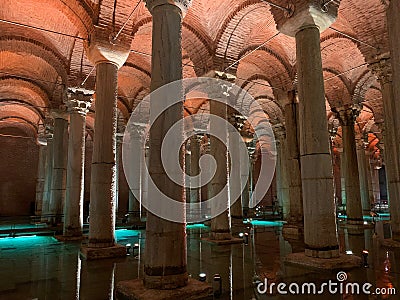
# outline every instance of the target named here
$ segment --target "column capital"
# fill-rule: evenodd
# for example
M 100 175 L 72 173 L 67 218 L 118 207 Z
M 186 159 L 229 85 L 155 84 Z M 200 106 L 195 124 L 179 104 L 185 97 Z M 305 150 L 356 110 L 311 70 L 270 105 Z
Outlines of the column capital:
M 308 27 L 317 27 L 321 33 L 326 29 L 336 20 L 338 12 L 338 6 L 337 1 L 331 2 L 333 1 L 315 1 L 309 0 L 296 3 L 296 7 L 292 4 L 287 5 L 287 0 L 277 0 L 279 5 L 288 8 L 287 12 L 271 6 L 271 10 L 277 25 L 277 29 L 284 34 L 293 37 L 301 30 Z
M 392 71 L 391 60 L 389 56 L 385 56 L 369 64 L 368 67 L 372 73 L 373 74 L 375 75 L 380 83 L 380 84 L 384 84 L 391 83 L 392 81 Z
M 192 0 L 145 0 L 146 6 L 150 12 L 152 14 L 155 7 L 167 4 L 176 6 L 177 7 L 181 10 L 182 14 L 182 16 L 185 16 L 188 10 L 192 3 Z
M 362 105 L 358 104 L 354 104 L 356 105 L 348 105 L 338 108 L 332 108 L 332 110 L 336 115 L 336 116 L 339 120 L 342 126 L 354 126 L 356 119 L 360 113 L 362 109 Z
M 123 33 L 122 32 L 116 40 L 114 37 L 114 33 L 111 29 L 95 25 L 94 30 L 90 33 L 89 37 L 89 41 L 85 43 L 85 47 L 87 56 L 90 61 L 96 65 L 102 63 L 111 63 L 115 65 L 119 68 L 123 66 L 127 59 L 129 55 L 132 38 Z
M 84 90 L 86 89 L 72 88 L 68 88 L 67 95 L 67 99 L 65 102 L 66 105 L 70 114 L 75 113 L 83 115 L 86 115 L 92 103 L 94 91 Z

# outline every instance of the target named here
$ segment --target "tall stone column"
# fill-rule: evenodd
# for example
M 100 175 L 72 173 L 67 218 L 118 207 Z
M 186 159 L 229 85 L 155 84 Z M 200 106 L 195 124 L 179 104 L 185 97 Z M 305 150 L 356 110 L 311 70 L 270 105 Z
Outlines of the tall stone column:
M 210 153 L 215 159 L 217 166 L 214 176 L 209 184 L 208 197 L 210 199 L 215 196 L 224 192 L 224 187 L 228 184 L 227 171 L 227 166 L 228 162 L 227 157 L 227 151 L 226 146 L 228 141 L 227 128 L 220 128 L 212 118 L 210 121 L 210 132 L 219 132 L 219 138 L 212 135 L 210 137 Z M 232 237 L 231 232 L 229 216 L 228 191 L 225 189 L 225 195 L 222 196 L 226 199 L 226 210 L 222 213 L 216 216 L 211 219 L 211 225 L 210 240 L 231 240 Z M 223 103 L 215 101 L 210 101 L 210 114 L 221 118 L 227 120 L 227 106 Z M 218 208 L 218 203 L 213 202 L 211 205 L 211 210 L 213 216 Z
M 290 197 L 289 193 L 288 168 L 287 161 L 288 163 L 287 150 L 286 130 L 283 125 L 275 125 L 273 128 L 276 140 L 277 156 L 276 174 L 277 194 L 278 201 L 280 206 L 282 206 L 284 220 L 288 219 L 290 212 Z
M 45 167 L 45 174 L 44 189 L 42 207 L 42 217 L 41 222 L 45 222 L 49 221 L 48 216 L 50 212 L 50 205 L 51 187 L 52 183 L 53 159 L 53 123 L 51 118 L 46 118 L 45 123 L 45 135 L 47 146 L 46 158 Z
M 192 176 L 196 176 L 199 174 L 200 170 L 199 164 L 200 154 L 200 139 L 195 133 L 190 139 L 190 175 Z M 199 185 L 198 179 L 191 179 L 190 184 L 190 201 L 191 203 L 195 203 L 200 202 L 200 188 L 195 186 Z
M 128 209 L 129 215 L 128 220 L 130 223 L 140 221 L 140 210 L 141 198 L 140 200 L 141 192 L 142 174 L 144 173 L 142 169 L 142 158 L 139 156 L 132 156 L 131 158 L 132 172 L 129 172 L 129 176 L 131 176 L 131 180 L 132 186 L 129 187 L 129 196 Z M 132 124 L 133 128 L 129 128 L 130 138 L 136 141 L 129 143 L 133 147 L 140 147 L 141 145 L 140 139 L 142 128 Z M 132 149 L 133 153 L 142 153 L 142 149 Z
M 89 243 L 87 247 L 81 247 L 81 253 L 88 259 L 122 256 L 126 255 L 125 247 L 117 245 L 115 239 L 116 172 L 116 144 L 117 110 L 117 71 L 124 63 L 129 55 L 130 43 L 130 38 L 121 33 L 119 40 L 111 43 L 110 38 L 111 32 L 96 25 L 90 41 L 86 47 L 87 55 L 90 61 L 96 65 L 96 90 L 94 136 L 91 172 L 91 179 L 89 225 Z
M 283 12 L 275 8 L 271 10 L 277 23 L 278 30 L 287 35 L 295 37 L 296 43 L 299 108 L 299 124 L 300 132 L 299 136 L 302 189 L 303 197 L 305 254 L 299 264 L 303 263 L 306 259 L 313 261 L 317 258 L 333 258 L 339 256 L 339 250 L 336 223 L 333 182 L 333 177 L 326 112 L 325 97 L 320 42 L 320 33 L 330 26 L 334 21 L 337 15 L 337 5 L 331 4 L 328 11 L 324 13 L 316 6 L 314 1 L 304 1 L 296 7 L 290 18 Z M 290 258 L 296 260 L 295 256 Z
M 234 169 L 231 167 L 229 168 L 231 173 L 230 174 L 229 188 L 230 194 L 230 202 L 236 201 L 230 206 L 230 212 L 231 218 L 233 225 L 238 224 L 242 224 L 243 215 L 242 208 L 242 199 L 240 191 L 241 189 L 241 171 L 240 169 L 241 165 L 239 160 L 239 168 Z M 228 110 L 230 111 L 228 119 L 232 126 L 233 127 L 229 127 L 228 134 L 228 142 L 230 157 L 231 158 L 229 161 L 230 163 L 232 158 L 236 158 L 243 159 L 239 153 L 240 140 L 238 140 L 237 134 L 238 134 L 237 130 L 242 124 L 237 123 L 234 115 L 229 106 Z M 233 199 L 234 195 L 239 195 L 238 199 Z
M 387 25 L 389 36 L 389 42 L 392 61 L 393 82 L 392 86 L 394 99 L 392 103 L 392 116 L 395 136 L 393 136 L 395 144 L 397 171 L 391 182 L 392 190 L 395 190 L 396 196 L 390 199 L 391 215 L 391 222 L 393 239 L 400 242 L 400 165 L 400 121 L 399 117 L 400 113 L 400 106 L 399 102 L 400 96 L 400 55 L 399 51 L 400 43 L 399 37 L 400 33 L 400 18 L 399 20 L 400 8 L 399 1 L 391 0 L 387 12 Z
M 186 229 L 184 223 L 175 223 L 161 218 L 148 211 L 146 227 L 146 247 L 144 271 L 144 284 L 146 288 L 159 289 L 171 289 L 186 286 L 188 281 L 186 250 Z M 152 66 L 151 89 L 153 91 L 162 86 L 171 82 L 182 79 L 182 48 L 181 44 L 182 32 L 182 19 L 190 4 L 190 1 L 147 0 L 146 5 L 153 17 L 152 54 Z M 152 179 L 164 192 L 177 201 L 183 201 L 183 187 L 178 187 L 168 182 L 168 176 L 162 168 L 161 155 L 161 143 L 166 133 L 171 126 L 183 118 L 183 101 L 172 107 L 161 117 L 155 121 L 150 129 L 150 147 L 149 172 Z M 159 105 L 150 98 L 150 113 Z M 151 189 L 148 194 L 151 198 Z M 160 249 L 164 249 L 161 254 Z
M 300 163 L 299 140 L 299 130 L 298 126 L 299 116 L 299 104 L 296 98 L 296 90 L 288 92 L 287 102 L 285 105 L 284 110 L 286 134 L 287 166 L 287 173 L 289 189 L 289 200 L 290 212 L 287 225 L 283 227 L 283 232 L 288 234 L 301 236 L 303 232 L 303 206 L 302 191 L 301 170 Z
M 51 113 L 54 120 L 53 154 L 53 163 L 52 180 L 50 200 L 50 205 L 51 223 L 58 224 L 62 222 L 62 217 L 65 198 L 66 186 L 66 176 L 68 132 L 68 116 L 65 111 L 66 110 L 53 110 Z
M 35 209 L 35 216 L 41 216 L 42 214 L 45 183 L 46 169 L 47 144 L 46 136 L 43 134 L 38 136 L 37 143 L 39 147 L 39 152 L 38 163 L 36 183 L 36 188 Z
M 370 65 L 372 72 L 376 75 L 381 86 L 382 96 L 384 107 L 384 124 L 383 137 L 385 148 L 385 152 L 384 156 L 386 169 L 389 203 L 390 209 L 392 230 L 394 239 L 400 241 L 400 150 L 398 146 L 400 125 L 399 116 L 396 112 L 397 104 L 394 91 L 398 89 L 397 84 L 393 84 L 392 68 L 395 64 L 390 62 L 390 58 L 386 57 Z M 400 96 L 400 92 L 396 95 Z
M 332 109 L 336 114 L 342 126 L 342 134 L 344 162 L 343 166 L 343 170 L 345 178 L 345 185 L 347 200 L 346 213 L 347 211 L 347 224 L 363 224 L 362 209 L 360 189 L 360 184 L 358 166 L 355 134 L 354 127 L 356 118 L 361 110 L 361 108 L 350 105 L 340 108 Z
M 124 133 L 119 131 L 116 135 L 116 182 L 115 187 L 116 191 L 115 193 L 116 197 L 115 214 L 116 219 L 118 218 L 119 206 L 120 208 L 119 201 L 120 177 L 121 169 L 121 165 L 120 165 L 122 153 L 122 149 L 123 137 Z
M 84 174 L 85 154 L 85 139 L 86 115 L 91 104 L 93 93 L 85 90 L 73 89 L 68 89 L 68 99 L 66 102 L 70 116 L 70 121 L 68 147 L 67 180 L 66 185 L 66 199 L 64 209 L 64 223 L 63 234 L 64 238 L 78 238 L 82 237 L 83 216 Z
M 357 157 L 359 173 L 361 198 L 362 210 L 364 215 L 369 215 L 371 208 L 371 201 L 369 184 L 370 184 L 371 177 L 369 165 L 369 158 L 366 153 L 367 151 L 366 149 L 367 145 L 365 145 L 363 140 L 359 140 L 357 144 Z

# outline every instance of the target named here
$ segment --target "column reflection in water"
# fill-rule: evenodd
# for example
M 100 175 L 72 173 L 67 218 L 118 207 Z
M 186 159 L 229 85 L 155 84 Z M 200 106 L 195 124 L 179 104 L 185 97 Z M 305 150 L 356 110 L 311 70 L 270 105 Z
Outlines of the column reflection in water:
M 97 261 L 92 261 L 82 260 L 81 273 L 80 295 L 80 299 L 84 300 L 89 299 L 110 300 L 114 299 L 114 283 L 115 263 L 109 260 Z

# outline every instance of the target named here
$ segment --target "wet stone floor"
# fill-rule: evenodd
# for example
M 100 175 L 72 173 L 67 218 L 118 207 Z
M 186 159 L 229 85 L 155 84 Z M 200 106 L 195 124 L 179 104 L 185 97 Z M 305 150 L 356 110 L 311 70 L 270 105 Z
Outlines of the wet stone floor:
M 343 254 L 353 253 L 360 256 L 363 250 L 368 250 L 368 268 L 359 268 L 346 273 L 338 274 L 340 270 L 320 272 L 287 266 L 281 260 L 288 253 L 305 251 L 301 242 L 295 241 L 287 241 L 281 236 L 282 223 L 262 222 L 234 229 L 235 236 L 244 231 L 249 233 L 248 243 L 219 246 L 200 240 L 208 234 L 208 226 L 188 226 L 188 273 L 194 278 L 198 279 L 200 273 L 205 273 L 207 281 L 214 287 L 215 299 L 350 299 L 358 300 L 383 299 L 395 300 L 400 299 L 400 249 L 387 249 L 380 247 L 378 240 L 372 229 L 365 230 L 363 235 L 350 235 L 343 229 L 339 230 L 340 248 Z M 31 236 L 0 239 L 0 299 L 6 300 L 45 299 L 75 299 L 92 300 L 115 299 L 115 286 L 120 281 L 141 277 L 144 250 L 145 232 L 141 231 L 120 229 L 115 232 L 119 244 L 140 244 L 139 249 L 130 248 L 130 255 L 122 259 L 111 259 L 96 261 L 82 260 L 79 256 L 79 243 L 63 243 L 50 236 Z M 214 274 L 220 274 L 222 285 L 214 281 Z M 344 291 L 340 294 L 340 282 Z M 281 282 L 281 291 L 276 290 Z M 357 295 L 356 282 L 360 290 Z M 386 294 L 379 296 L 377 291 Z M 363 293 L 363 287 L 369 294 Z M 312 285 L 306 284 L 315 284 L 315 292 Z

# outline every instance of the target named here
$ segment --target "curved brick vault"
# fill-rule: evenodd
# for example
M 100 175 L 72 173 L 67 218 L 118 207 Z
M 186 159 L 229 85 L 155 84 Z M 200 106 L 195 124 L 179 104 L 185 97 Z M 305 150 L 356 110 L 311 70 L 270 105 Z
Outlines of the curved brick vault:
M 84 44 L 95 26 L 105 26 L 113 32 L 118 31 L 138 2 L 131 0 L 50 0 L 40 1 L 20 0 L 0 0 L 0 19 L 46 29 L 50 31 L 26 28 L 6 23 L 0 23 L 0 103 L 1 124 L 20 126 L 38 127 L 50 109 L 57 107 L 62 103 L 62 91 L 66 87 L 79 85 L 88 76 L 85 87 L 94 90 L 95 72 L 89 73 L 93 66 L 86 57 Z M 259 0 L 222 0 L 218 1 L 194 0 L 184 20 L 182 45 L 183 51 L 184 77 L 201 76 L 211 70 L 224 70 L 237 76 L 237 84 L 246 89 L 261 102 L 268 116 L 277 124 L 284 121 L 280 95 L 294 88 L 296 77 L 296 52 L 294 39 L 278 32 L 276 23 L 281 13 Z M 341 0 L 338 17 L 332 27 L 346 34 L 346 36 L 332 29 L 325 30 L 321 36 L 321 44 L 327 105 L 327 112 L 333 107 L 362 102 L 366 112 L 358 117 L 358 128 L 370 134 L 376 146 L 376 136 L 381 136 L 373 120 L 382 120 L 383 109 L 379 84 L 365 64 L 377 55 L 389 52 L 386 26 L 385 7 L 381 0 Z M 151 15 L 141 1 L 122 33 L 132 37 L 130 57 L 119 71 L 118 107 L 124 119 L 128 119 L 131 111 L 150 92 L 151 64 Z M 199 100 L 186 109 L 195 114 L 204 103 Z M 89 116 L 88 127 L 93 127 L 94 103 Z M 304 1 L 294 0 L 295 6 L 300 7 Z M 340 148 L 340 136 L 336 143 Z M 286 4 L 283 0 L 275 2 Z M 52 31 L 66 34 L 61 35 Z

